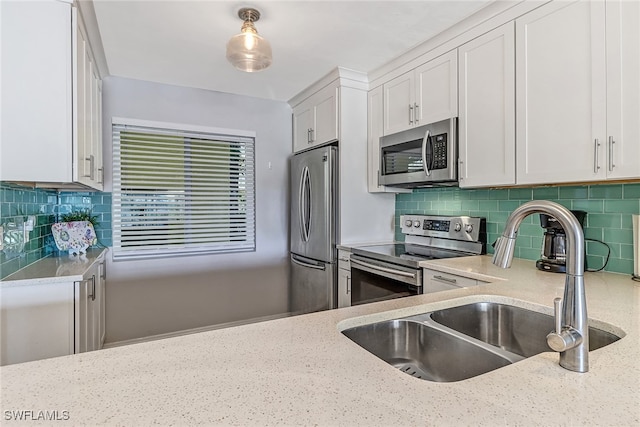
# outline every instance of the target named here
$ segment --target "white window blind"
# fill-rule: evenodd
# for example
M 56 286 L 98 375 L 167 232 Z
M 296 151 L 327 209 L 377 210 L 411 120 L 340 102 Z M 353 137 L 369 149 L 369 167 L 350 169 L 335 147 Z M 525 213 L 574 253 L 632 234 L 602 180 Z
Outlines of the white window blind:
M 255 251 L 254 138 L 240 135 L 221 134 L 118 123 L 114 118 L 113 129 L 113 259 L 130 259 L 206 253 L 248 251 Z

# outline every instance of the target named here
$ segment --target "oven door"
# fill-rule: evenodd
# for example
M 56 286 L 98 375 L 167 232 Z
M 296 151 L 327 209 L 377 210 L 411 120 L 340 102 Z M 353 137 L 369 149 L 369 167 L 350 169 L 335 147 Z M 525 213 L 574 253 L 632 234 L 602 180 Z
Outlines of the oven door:
M 356 305 L 397 298 L 420 294 L 422 293 L 422 270 L 397 265 L 352 254 L 351 259 L 351 306 Z

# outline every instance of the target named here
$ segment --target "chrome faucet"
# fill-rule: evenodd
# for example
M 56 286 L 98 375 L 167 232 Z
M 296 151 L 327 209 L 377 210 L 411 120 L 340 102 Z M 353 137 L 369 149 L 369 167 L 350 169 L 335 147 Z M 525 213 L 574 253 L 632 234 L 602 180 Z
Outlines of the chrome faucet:
M 512 212 L 507 220 L 503 234 L 497 241 L 493 258 L 493 263 L 502 268 L 509 268 L 512 262 L 518 228 L 523 219 L 533 213 L 543 213 L 554 217 L 562 226 L 565 231 L 567 242 L 566 267 L 566 275 L 563 299 L 558 298 L 554 299 L 555 330 L 547 334 L 547 342 L 550 348 L 560 353 L 559 365 L 571 371 L 588 372 L 588 360 L 589 340 L 587 310 L 584 282 L 584 237 L 581 225 L 576 218 L 567 208 L 553 202 L 542 200 L 528 202 L 520 206 Z

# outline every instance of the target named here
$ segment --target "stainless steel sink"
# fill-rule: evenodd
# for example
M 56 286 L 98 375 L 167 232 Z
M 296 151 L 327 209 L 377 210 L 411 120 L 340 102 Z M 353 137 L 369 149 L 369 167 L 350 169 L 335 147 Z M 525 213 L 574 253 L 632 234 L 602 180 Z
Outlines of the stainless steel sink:
M 529 357 L 544 352 L 551 351 L 547 344 L 546 335 L 555 328 L 553 316 L 510 305 L 488 302 L 480 302 L 436 311 L 431 313 L 431 318 L 438 323 L 459 332 L 524 357 Z M 592 351 L 617 341 L 620 337 L 602 330 L 589 327 L 589 350 Z
M 400 370 L 417 378 L 440 382 L 451 382 L 466 379 L 511 364 L 512 361 L 496 353 L 491 352 L 464 339 L 413 320 L 397 319 L 356 327 L 343 331 L 343 334 L 373 354 Z
M 555 328 L 552 316 L 514 306 L 491 302 L 482 302 L 444 309 L 413 316 L 354 327 L 343 331 L 344 335 L 377 357 L 406 373 L 420 379 L 439 382 L 454 382 L 474 377 L 519 361 L 542 352 L 553 351 L 547 346 L 546 335 Z M 590 351 L 617 341 L 621 338 L 609 332 L 589 327 Z

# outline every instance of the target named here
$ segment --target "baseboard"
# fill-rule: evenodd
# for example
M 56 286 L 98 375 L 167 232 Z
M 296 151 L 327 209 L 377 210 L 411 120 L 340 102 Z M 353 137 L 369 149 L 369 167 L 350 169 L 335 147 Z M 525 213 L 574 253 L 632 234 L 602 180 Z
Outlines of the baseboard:
M 278 319 L 288 317 L 292 315 L 291 313 L 283 313 L 279 314 L 237 321 L 185 330 L 139 338 L 114 342 L 104 343 L 103 348 L 110 348 L 133 344 L 146 342 L 168 338 L 220 329 L 243 325 Z

